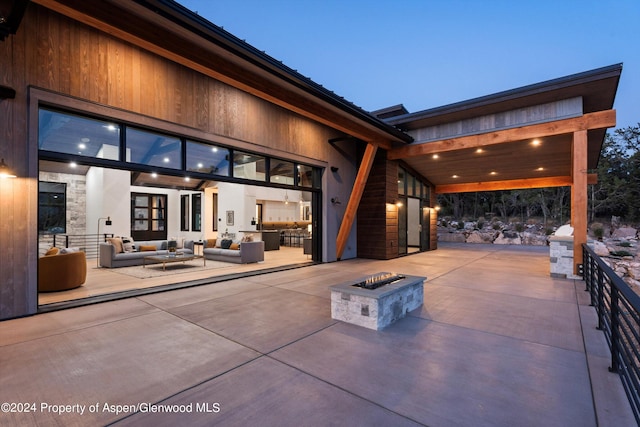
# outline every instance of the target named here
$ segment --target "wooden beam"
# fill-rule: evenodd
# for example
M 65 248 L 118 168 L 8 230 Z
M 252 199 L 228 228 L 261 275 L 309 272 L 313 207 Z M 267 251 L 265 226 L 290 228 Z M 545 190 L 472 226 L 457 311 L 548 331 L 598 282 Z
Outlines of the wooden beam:
M 597 112 L 585 114 L 579 117 L 559 120 L 479 134 L 413 144 L 390 150 L 387 156 L 389 160 L 393 160 L 411 157 L 445 152 L 449 151 L 482 147 L 497 144 L 563 134 L 567 134 L 585 130 L 606 128 L 616 126 L 616 110 L 606 110 Z
M 353 187 L 337 237 L 336 242 L 336 256 L 339 261 L 344 252 L 351 229 L 356 216 L 358 207 L 372 166 L 374 161 L 378 146 L 375 144 L 368 143 L 354 183 Z
M 581 264 L 583 255 L 582 244 L 586 243 L 587 239 L 587 208 L 588 204 L 587 183 L 587 165 L 588 145 L 587 130 L 574 131 L 572 149 L 572 176 L 573 182 L 571 190 L 571 224 L 574 230 L 573 233 L 574 274 L 578 274 L 578 264 Z
M 512 180 L 492 181 L 469 183 L 436 185 L 435 190 L 435 194 L 459 193 L 485 191 L 493 191 L 519 189 L 542 188 L 569 186 L 573 185 L 573 180 L 571 176 L 558 176 L 556 177 L 536 178 Z M 597 184 L 597 174 L 587 174 L 587 184 Z

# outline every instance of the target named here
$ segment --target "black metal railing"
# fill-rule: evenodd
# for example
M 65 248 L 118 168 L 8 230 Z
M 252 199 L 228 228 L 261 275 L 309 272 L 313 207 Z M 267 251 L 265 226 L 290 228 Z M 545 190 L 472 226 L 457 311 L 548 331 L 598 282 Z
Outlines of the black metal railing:
M 83 235 L 77 234 L 73 235 L 65 234 L 42 234 L 39 236 L 40 248 L 40 252 L 46 251 L 49 247 L 68 248 L 77 248 L 84 252 L 85 252 L 87 259 L 96 258 L 98 257 L 99 242 L 106 242 L 107 237 L 113 237 L 113 233 L 102 233 L 100 234 L 87 234 Z
M 619 374 L 626 393 L 629 399 L 636 421 L 640 425 L 640 296 L 636 293 L 587 245 L 583 245 L 583 255 L 584 277 L 586 284 L 586 290 L 590 293 L 591 303 L 596 309 L 598 320 L 598 329 L 603 330 L 611 352 L 611 363 L 610 370 Z

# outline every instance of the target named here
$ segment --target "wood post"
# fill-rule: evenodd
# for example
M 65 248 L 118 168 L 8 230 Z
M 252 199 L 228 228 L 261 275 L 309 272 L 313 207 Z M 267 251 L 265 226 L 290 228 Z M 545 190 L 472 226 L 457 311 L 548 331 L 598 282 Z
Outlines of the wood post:
M 588 203 L 587 186 L 587 155 L 588 143 L 586 130 L 581 130 L 573 133 L 572 156 L 572 170 L 571 205 L 571 224 L 574 230 L 573 232 L 574 238 L 573 246 L 574 262 L 574 274 L 578 275 L 578 264 L 582 264 L 583 253 L 582 246 L 587 240 L 587 207 Z
M 368 143 L 354 183 L 353 187 L 337 237 L 336 244 L 336 256 L 338 260 L 342 257 L 354 221 L 356 216 L 358 207 L 373 163 L 378 146 L 372 143 Z

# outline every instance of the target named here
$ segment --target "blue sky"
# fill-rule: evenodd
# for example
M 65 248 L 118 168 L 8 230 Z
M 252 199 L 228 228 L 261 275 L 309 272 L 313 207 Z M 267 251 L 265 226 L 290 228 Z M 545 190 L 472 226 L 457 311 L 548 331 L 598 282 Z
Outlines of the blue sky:
M 402 103 L 411 113 L 622 62 L 623 70 L 615 104 L 618 127 L 637 125 L 640 121 L 640 0 L 388 0 L 177 0 L 183 5 L 339 95 L 368 111 Z

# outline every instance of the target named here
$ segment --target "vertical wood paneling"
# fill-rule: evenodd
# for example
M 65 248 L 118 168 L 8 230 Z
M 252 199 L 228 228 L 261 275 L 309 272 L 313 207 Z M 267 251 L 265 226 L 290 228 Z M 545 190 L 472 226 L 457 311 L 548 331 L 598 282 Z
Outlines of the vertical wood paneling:
M 398 226 L 397 207 L 389 202 L 397 197 L 397 163 L 386 161 L 386 152 L 379 150 L 371 170 L 358 210 L 358 256 L 363 258 L 382 259 L 391 259 L 398 257 Z

